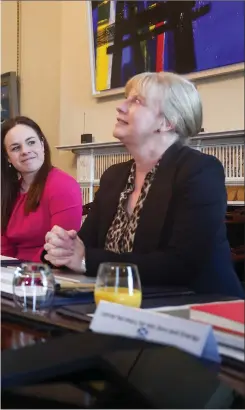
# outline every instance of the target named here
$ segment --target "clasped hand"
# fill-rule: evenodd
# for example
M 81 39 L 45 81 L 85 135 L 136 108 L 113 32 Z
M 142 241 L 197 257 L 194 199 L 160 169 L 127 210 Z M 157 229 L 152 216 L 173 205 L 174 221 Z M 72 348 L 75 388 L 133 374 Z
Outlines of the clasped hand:
M 43 257 L 53 265 L 58 267 L 65 266 L 75 271 L 79 272 L 81 269 L 82 260 L 85 255 L 85 248 L 83 243 L 78 236 L 76 231 L 74 230 L 67 231 L 62 228 L 58 226 L 54 226 L 46 235 L 45 238 L 46 244 L 45 242 L 44 248 L 48 253 Z

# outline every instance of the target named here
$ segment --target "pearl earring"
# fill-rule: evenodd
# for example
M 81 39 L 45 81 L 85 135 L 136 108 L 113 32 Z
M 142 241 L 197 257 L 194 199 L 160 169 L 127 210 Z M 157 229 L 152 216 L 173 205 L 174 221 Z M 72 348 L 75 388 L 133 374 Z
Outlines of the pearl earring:
M 12 164 L 10 162 L 9 164 L 9 168 L 11 168 Z

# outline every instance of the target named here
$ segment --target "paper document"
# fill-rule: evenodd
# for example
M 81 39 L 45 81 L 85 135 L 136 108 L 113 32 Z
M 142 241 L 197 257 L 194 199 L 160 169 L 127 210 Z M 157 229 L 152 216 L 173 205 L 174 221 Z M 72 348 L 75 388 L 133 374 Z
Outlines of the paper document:
M 232 358 L 241 362 L 245 362 L 245 355 L 243 351 L 239 350 L 229 347 L 221 345 L 218 345 L 218 350 L 221 355 Z
M 1 276 L 0 274 L 1 280 L 1 292 L 3 292 L 13 294 L 13 278 L 16 267 L 12 268 L 1 267 Z
M 55 282 L 61 286 L 61 288 L 85 288 L 91 290 L 94 288 L 95 278 L 89 278 L 83 275 L 72 275 L 71 277 L 66 275 L 67 276 L 60 275 L 60 271 L 58 275 L 54 275 L 55 279 Z M 16 269 L 16 267 L 1 267 L 1 291 L 8 293 L 13 293 L 13 289 L 12 285 L 14 273 Z M 76 277 L 76 279 L 73 278 Z
M 87 284 L 91 286 L 95 284 L 95 278 L 90 278 L 83 275 L 81 275 L 77 274 L 76 276 L 74 275 L 69 276 L 68 274 L 64 275 L 64 276 L 59 273 L 58 275 L 54 274 L 57 283 L 63 282 L 76 283 Z
M 240 350 L 244 352 L 245 348 L 244 343 L 244 338 L 236 335 L 230 334 L 226 332 L 218 331 L 214 329 L 214 334 L 217 341 L 219 345 L 237 350 Z
M 18 259 L 14 258 L 8 256 L 0 255 L 0 260 L 16 260 Z
M 193 355 L 220 363 L 220 357 L 218 351 L 218 347 L 211 326 L 164 314 L 159 315 L 153 312 L 143 310 L 129 307 L 118 304 L 101 301 L 98 306 L 90 325 L 90 329 L 96 332 L 101 333 L 124 336 L 137 339 L 140 338 L 147 341 L 176 347 Z
M 215 329 L 213 329 L 213 333 L 215 338 L 218 345 L 218 350 L 221 355 L 229 357 L 239 361 L 244 362 L 245 357 L 244 348 L 244 338 L 224 332 L 218 331 Z M 175 316 L 183 318 L 190 320 L 190 308 L 196 305 L 200 306 L 199 302 L 198 304 L 187 305 L 175 306 L 166 306 L 158 308 L 150 309 L 150 311 L 154 311 L 156 313 L 161 314 L 165 313 L 171 316 Z

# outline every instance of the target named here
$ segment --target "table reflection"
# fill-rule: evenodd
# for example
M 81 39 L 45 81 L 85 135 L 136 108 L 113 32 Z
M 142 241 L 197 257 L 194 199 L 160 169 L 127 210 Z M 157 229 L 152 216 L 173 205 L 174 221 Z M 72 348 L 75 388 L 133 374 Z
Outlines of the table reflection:
M 9 323 L 2 322 L 1 327 L 1 350 L 10 349 L 16 349 L 32 345 L 40 341 L 44 342 L 46 339 L 45 334 L 37 331 L 33 331 L 29 329 L 26 329 L 22 326 L 18 326 L 17 324 Z

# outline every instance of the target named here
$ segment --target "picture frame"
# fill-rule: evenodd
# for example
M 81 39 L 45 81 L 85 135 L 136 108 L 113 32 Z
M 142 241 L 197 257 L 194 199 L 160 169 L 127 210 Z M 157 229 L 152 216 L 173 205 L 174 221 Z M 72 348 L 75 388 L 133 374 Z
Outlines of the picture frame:
M 1 123 L 10 118 L 15 117 L 19 115 L 19 100 L 18 85 L 18 81 L 17 76 L 15 72 L 8 72 L 1 75 Z
M 244 71 L 244 44 L 243 33 L 241 36 L 243 43 L 239 45 L 239 51 L 240 55 L 235 57 L 231 54 L 233 49 L 232 44 L 230 44 L 225 56 L 224 49 L 224 44 L 221 44 L 220 61 L 224 61 L 226 65 L 222 65 L 218 62 L 215 67 L 206 69 L 198 69 L 194 71 L 186 73 L 178 73 L 191 80 L 197 82 L 208 77 L 212 77 L 242 72 Z M 112 4 L 116 2 L 113 0 L 109 2 L 97 1 L 87 1 L 87 7 L 89 34 L 90 58 L 92 89 L 92 95 L 97 98 L 123 94 L 126 81 L 118 87 L 104 87 L 107 89 L 98 89 L 97 85 L 98 81 L 97 79 L 98 75 L 96 71 L 97 58 L 95 49 L 96 47 L 95 30 L 94 7 L 94 3 L 102 5 L 107 3 L 107 7 L 112 7 Z M 107 24 L 107 35 L 110 35 L 113 22 L 116 23 L 115 15 L 109 18 L 108 17 L 108 10 L 100 26 L 104 28 Z M 234 21 L 233 28 L 237 37 L 239 34 L 239 30 L 244 30 Z M 175 3 L 170 1 L 156 2 L 117 2 L 115 3 Z M 203 5 L 207 8 L 209 1 L 197 2 L 184 1 L 179 3 L 206 3 Z M 244 27 L 244 10 L 240 5 L 242 16 L 239 20 L 239 24 L 243 23 Z M 179 72 L 172 69 L 160 70 L 144 70 L 146 69 L 138 71 L 166 71 Z M 236 4 L 240 2 L 222 1 L 220 2 L 214 2 L 217 10 L 217 3 L 236 3 Z M 199 50 L 197 54 L 200 62 L 200 52 L 203 50 Z M 100 33 L 100 43 L 104 33 Z M 229 16 L 225 17 L 231 19 L 231 15 L 229 12 Z M 108 43 L 108 47 L 112 48 L 112 45 Z M 112 64 L 111 60 L 108 65 Z M 215 47 L 219 47 L 218 43 Z M 100 63 L 100 67 L 104 66 Z M 212 65 L 215 65 L 214 60 Z

